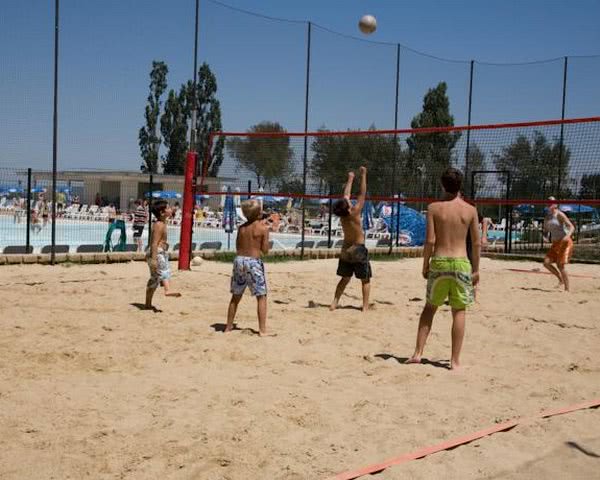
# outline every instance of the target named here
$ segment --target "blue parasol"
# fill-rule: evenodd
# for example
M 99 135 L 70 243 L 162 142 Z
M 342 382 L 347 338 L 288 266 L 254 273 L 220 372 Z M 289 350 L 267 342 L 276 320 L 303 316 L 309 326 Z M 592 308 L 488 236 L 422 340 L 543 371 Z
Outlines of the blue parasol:
M 592 213 L 596 210 L 594 208 L 586 205 L 576 204 L 561 204 L 559 207 L 561 211 L 565 212 L 580 213 Z
M 533 214 L 535 211 L 535 206 L 533 205 L 526 204 L 522 204 L 515 207 L 515 210 L 522 214 Z
M 374 223 L 373 220 L 373 206 L 371 201 L 367 200 L 364 204 L 362 215 L 362 224 L 363 230 L 367 231 L 372 228 Z
M 225 231 L 228 235 L 228 251 L 230 248 L 230 238 L 235 226 L 236 211 L 234 203 L 234 199 L 231 193 L 231 188 L 228 188 L 226 197 L 225 198 L 223 214 L 223 226 Z
M 179 199 L 183 196 L 178 192 L 174 191 L 153 191 L 151 193 L 151 197 L 157 199 Z M 146 198 L 150 196 L 147 192 L 146 194 Z

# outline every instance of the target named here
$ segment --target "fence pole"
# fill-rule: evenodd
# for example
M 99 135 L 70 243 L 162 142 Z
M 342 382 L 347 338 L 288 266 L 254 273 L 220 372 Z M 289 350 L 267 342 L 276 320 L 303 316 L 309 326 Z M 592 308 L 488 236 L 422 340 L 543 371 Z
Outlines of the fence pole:
M 309 94 L 310 90 L 310 75 L 311 53 L 311 39 L 312 23 L 309 21 L 307 25 L 307 46 L 306 69 L 305 105 L 304 131 L 305 135 L 308 131 Z M 306 185 L 307 179 L 307 134 L 304 138 L 303 161 L 303 194 L 306 195 L 307 191 Z M 305 225 L 306 210 L 305 205 L 305 196 L 303 196 L 302 201 L 301 250 L 301 261 L 304 257 Z
M 56 194 L 57 172 L 57 140 L 58 132 L 57 128 L 58 118 L 58 70 L 59 48 L 59 0 L 55 0 L 55 25 L 54 48 L 54 71 L 53 114 L 53 156 L 52 179 L 52 207 L 51 246 L 51 257 L 50 262 L 53 266 L 55 262 L 56 232 Z
M 401 196 L 400 192 L 396 195 L 397 199 L 396 222 L 396 245 L 398 248 L 399 244 L 400 223 L 401 215 L 400 210 L 401 206 L 400 202 Z
M 151 243 L 152 218 L 152 206 L 153 196 L 152 196 L 154 188 L 153 181 L 153 174 L 154 173 L 150 172 L 149 179 L 149 186 L 148 209 L 148 242 L 147 246 L 150 247 Z
M 400 51 L 401 47 L 399 43 L 396 46 L 396 69 L 395 98 L 394 123 L 394 130 L 398 129 L 399 98 L 400 63 Z M 394 133 L 393 165 L 392 176 L 392 184 L 391 193 L 397 190 L 396 183 L 396 173 L 398 158 L 398 146 L 397 133 Z M 388 254 L 391 255 L 393 247 L 393 236 L 394 232 L 390 232 L 390 244 Z
M 506 218 L 505 227 L 505 249 L 504 253 L 511 253 L 512 249 L 512 221 L 511 208 L 507 203 L 505 206 L 505 220 Z M 511 179 L 510 172 L 507 172 L 507 177 L 506 200 L 510 200 L 510 193 Z
M 31 214 L 31 199 L 32 169 L 28 167 L 27 174 L 27 197 L 26 206 L 27 210 L 26 217 L 26 253 L 29 253 L 30 243 Z
M 564 125 L 565 124 L 561 123 L 560 132 L 559 151 L 557 179 L 557 199 L 563 198 L 561 196 L 562 172 L 563 152 L 564 130 Z M 567 82 L 568 62 L 568 58 L 566 55 L 564 58 L 563 77 L 562 99 L 561 120 L 565 120 L 566 94 Z
M 471 60 L 470 65 L 470 78 L 469 83 L 468 106 L 468 119 L 467 124 L 470 128 L 471 124 L 472 104 L 473 79 L 474 67 L 474 60 Z M 466 143 L 465 160 L 465 170 L 464 175 L 468 182 L 469 166 L 469 160 L 470 138 L 470 129 L 467 129 Z M 470 189 L 472 198 L 474 191 L 472 185 Z
M 248 193 L 247 197 L 248 201 L 251 197 L 252 187 L 252 181 L 250 180 L 248 180 L 247 189 Z
M 332 225 L 333 205 L 332 190 L 332 186 L 330 183 L 329 188 L 329 205 L 328 226 L 328 248 L 332 247 L 331 233 Z

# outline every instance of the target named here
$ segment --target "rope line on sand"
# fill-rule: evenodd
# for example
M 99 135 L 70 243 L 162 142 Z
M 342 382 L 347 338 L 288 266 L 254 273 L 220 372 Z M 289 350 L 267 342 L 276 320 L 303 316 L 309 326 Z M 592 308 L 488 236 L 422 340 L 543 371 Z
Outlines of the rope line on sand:
M 515 268 L 508 268 L 507 270 L 514 272 L 523 273 L 540 274 L 549 275 L 553 275 L 549 272 L 538 270 L 519 269 Z M 591 275 L 573 274 L 569 273 L 569 277 L 584 278 L 593 279 L 598 278 Z
M 510 430 L 518 425 L 532 422 L 541 419 L 573 412 L 580 410 L 600 407 L 600 398 L 570 406 L 547 410 L 533 416 L 508 421 L 471 434 L 466 435 L 431 446 L 422 448 L 410 453 L 405 454 L 385 461 L 381 463 L 371 465 L 355 470 L 340 473 L 327 480 L 353 480 L 365 475 L 378 473 L 390 467 L 406 463 L 412 460 L 419 459 L 441 451 L 448 450 L 459 446 L 464 445 L 481 438 L 496 433 Z

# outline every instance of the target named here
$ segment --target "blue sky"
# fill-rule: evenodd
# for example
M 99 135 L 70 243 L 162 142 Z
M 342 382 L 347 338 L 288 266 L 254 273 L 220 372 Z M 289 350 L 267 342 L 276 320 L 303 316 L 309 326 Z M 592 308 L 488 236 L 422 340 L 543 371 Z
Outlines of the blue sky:
M 363 13 L 375 14 L 380 27 L 369 39 L 400 44 L 440 57 L 460 60 L 464 63 L 440 61 L 402 49 L 399 127 L 407 127 L 421 105 L 424 92 L 442 80 L 448 81 L 451 106 L 457 125 L 467 122 L 468 60 L 497 63 L 524 62 L 555 57 L 600 54 L 600 0 L 571 2 L 547 0 L 462 1 L 332 0 L 275 1 L 227 0 L 227 4 L 273 16 L 312 21 L 336 31 L 359 37 L 356 22 Z M 176 88 L 192 75 L 193 0 L 105 0 L 101 2 L 61 0 L 59 168 L 140 169 L 137 131 L 142 125 L 151 60 L 165 60 L 169 65 L 169 86 Z M 303 130 L 306 24 L 274 22 L 231 11 L 207 0 L 201 0 L 200 61 L 208 61 L 217 75 L 225 130 L 241 131 L 262 120 L 277 120 L 289 130 Z M 17 167 L 51 168 L 52 123 L 53 0 L 31 0 L 19 2 L 2 2 L 0 14 L 0 168 Z M 312 131 L 324 125 L 331 129 L 366 128 L 372 124 L 384 129 L 394 127 L 395 46 L 377 45 L 340 37 L 315 26 L 312 39 L 313 47 L 309 127 Z M 562 59 L 552 62 L 507 67 L 476 63 L 473 99 L 473 124 L 560 118 L 561 110 Z M 567 104 L 567 117 L 591 116 L 600 114 L 600 58 L 570 58 Z

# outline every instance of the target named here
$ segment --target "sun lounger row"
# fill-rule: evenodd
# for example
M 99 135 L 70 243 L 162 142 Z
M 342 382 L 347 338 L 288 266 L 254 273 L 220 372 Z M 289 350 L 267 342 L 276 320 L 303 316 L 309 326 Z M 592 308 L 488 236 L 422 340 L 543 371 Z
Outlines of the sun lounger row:
M 100 244 L 84 244 L 76 247 L 75 250 L 76 253 L 100 253 L 104 252 L 104 245 Z M 26 246 L 8 246 L 3 249 L 3 254 L 29 254 L 33 253 L 33 246 L 29 246 L 28 250 Z M 222 246 L 222 242 L 204 242 L 199 245 L 199 250 L 210 250 L 208 249 L 220 250 Z M 69 245 L 55 245 L 55 253 L 65 254 L 71 251 Z M 124 251 L 127 252 L 136 252 L 138 248 L 136 244 L 126 244 Z M 45 254 L 51 253 L 51 245 L 47 245 L 41 248 L 40 253 Z M 192 243 L 192 249 L 194 252 L 197 248 L 197 243 Z M 180 246 L 178 243 L 173 248 L 174 251 L 178 251 Z

